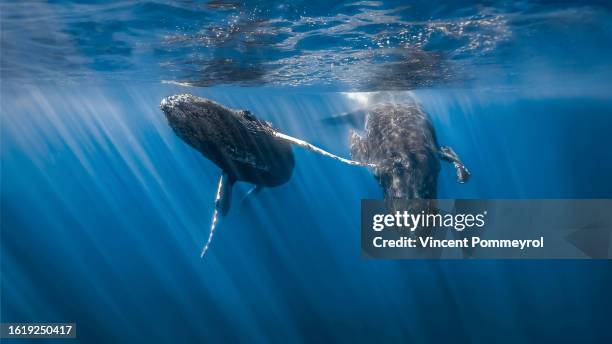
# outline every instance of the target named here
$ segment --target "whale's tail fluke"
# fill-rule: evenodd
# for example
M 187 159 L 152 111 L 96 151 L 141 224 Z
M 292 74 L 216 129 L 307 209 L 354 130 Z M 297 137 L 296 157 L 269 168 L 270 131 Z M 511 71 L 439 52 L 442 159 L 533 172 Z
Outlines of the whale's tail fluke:
M 279 132 L 275 130 L 274 136 L 281 139 L 297 145 L 301 147 L 311 151 L 331 158 L 342 162 L 346 164 L 359 166 L 372 167 L 377 167 L 373 164 L 355 161 L 340 157 L 324 150 L 311 144 L 307 142 L 287 135 Z

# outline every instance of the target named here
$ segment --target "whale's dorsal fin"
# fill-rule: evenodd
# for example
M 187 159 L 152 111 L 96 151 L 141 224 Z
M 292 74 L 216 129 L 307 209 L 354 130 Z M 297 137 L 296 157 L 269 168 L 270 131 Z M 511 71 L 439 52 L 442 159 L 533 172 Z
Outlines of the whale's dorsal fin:
M 353 165 L 369 167 L 375 167 L 375 165 L 373 164 L 363 162 L 355 161 L 340 157 L 324 150 L 307 142 L 276 131 L 272 132 L 275 137 L 299 146 L 313 152 L 323 155 L 350 165 Z
M 439 154 L 441 159 L 449 162 L 452 162 L 456 170 L 457 180 L 460 183 L 465 183 L 469 178 L 471 174 L 460 159 L 454 150 L 450 147 L 446 146 L 442 146 L 439 150 Z

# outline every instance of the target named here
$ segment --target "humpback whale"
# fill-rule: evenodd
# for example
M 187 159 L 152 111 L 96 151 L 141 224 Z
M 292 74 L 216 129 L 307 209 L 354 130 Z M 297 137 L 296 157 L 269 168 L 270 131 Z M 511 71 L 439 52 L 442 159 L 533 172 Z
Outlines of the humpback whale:
M 419 104 L 414 101 L 407 103 L 398 104 L 388 103 L 378 103 L 364 110 L 360 110 L 356 117 L 365 116 L 365 133 L 363 137 L 351 130 L 349 141 L 352 158 L 364 162 L 374 165 L 373 170 L 374 175 L 382 189 L 385 199 L 423 199 L 432 200 L 437 198 L 437 181 L 440 169 L 439 159 L 453 163 L 456 170 L 457 182 L 464 183 L 469 179 L 470 173 L 453 149 L 447 146 L 439 146 L 433 125 Z M 354 122 L 355 115 L 350 114 L 331 119 L 335 122 Z
M 211 100 L 187 94 L 179 94 L 162 99 L 160 106 L 170 126 L 179 138 L 198 151 L 221 169 L 221 176 L 218 183 L 212 220 L 208 239 L 201 252 L 202 258 L 207 251 L 212 240 L 219 213 L 224 216 L 230 209 L 232 185 L 239 180 L 256 185 L 251 191 L 257 191 L 263 187 L 274 187 L 286 183 L 290 178 L 294 169 L 295 161 L 291 145 L 296 145 L 311 151 L 351 165 L 372 167 L 372 164 L 357 162 L 337 156 L 307 142 L 287 135 L 274 128 L 271 123 L 258 119 L 250 111 L 231 109 Z

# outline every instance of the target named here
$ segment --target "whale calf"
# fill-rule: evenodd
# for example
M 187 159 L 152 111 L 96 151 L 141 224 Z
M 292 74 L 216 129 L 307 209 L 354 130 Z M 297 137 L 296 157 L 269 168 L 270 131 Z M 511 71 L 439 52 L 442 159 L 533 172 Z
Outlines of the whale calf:
M 463 183 L 469 179 L 470 173 L 451 147 L 439 146 L 433 125 L 419 104 L 414 101 L 400 104 L 386 103 L 380 103 L 360 111 L 360 115 L 365 115 L 365 133 L 363 137 L 352 130 L 349 139 L 350 150 L 353 159 L 372 164 L 374 175 L 382 189 L 385 199 L 427 199 L 432 200 L 437 198 L 437 181 L 440 169 L 440 159 L 454 164 L 458 182 Z
M 251 191 L 257 191 L 263 187 L 274 187 L 287 182 L 292 175 L 295 163 L 292 145 L 296 145 L 317 153 L 351 165 L 373 167 L 371 164 L 354 161 L 337 156 L 307 142 L 282 133 L 273 127 L 271 123 L 256 118 L 250 111 L 231 109 L 211 100 L 188 94 L 179 94 L 162 99 L 160 106 L 170 126 L 177 136 L 214 163 L 221 169 L 221 176 L 218 183 L 215 201 L 215 208 L 208 240 L 202 249 L 201 256 L 205 254 L 211 242 L 218 219 L 218 214 L 225 215 L 230 209 L 232 185 L 239 180 L 256 185 Z

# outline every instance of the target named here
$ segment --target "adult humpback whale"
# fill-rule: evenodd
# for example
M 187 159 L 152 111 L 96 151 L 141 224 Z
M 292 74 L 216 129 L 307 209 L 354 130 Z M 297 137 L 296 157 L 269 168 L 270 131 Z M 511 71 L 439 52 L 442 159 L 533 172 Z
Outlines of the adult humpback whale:
M 351 165 L 372 166 L 371 164 L 356 162 L 336 156 L 302 140 L 289 136 L 278 131 L 268 122 L 258 119 L 246 110 L 234 110 L 210 100 L 187 94 L 179 94 L 162 99 L 160 106 L 174 132 L 183 140 L 221 168 L 222 172 L 218 185 L 215 200 L 215 205 L 209 237 L 203 248 L 201 256 L 205 254 L 211 242 L 218 219 L 218 212 L 224 215 L 229 211 L 232 185 L 237 181 L 245 181 L 255 185 L 254 191 L 264 187 L 272 187 L 280 185 L 288 181 L 292 174 L 295 162 L 291 144 L 293 144 Z
M 375 165 L 373 172 L 381 187 L 386 199 L 402 198 L 407 199 L 437 199 L 437 181 L 440 169 L 439 159 L 454 163 L 456 170 L 458 182 L 465 183 L 471 175 L 452 148 L 438 145 L 434 129 L 429 119 L 417 102 L 412 102 L 400 104 L 380 103 L 360 112 L 357 116 L 365 116 L 365 134 L 364 138 L 352 130 L 350 136 L 350 149 L 352 158 Z M 346 118 L 341 120 L 347 122 Z

